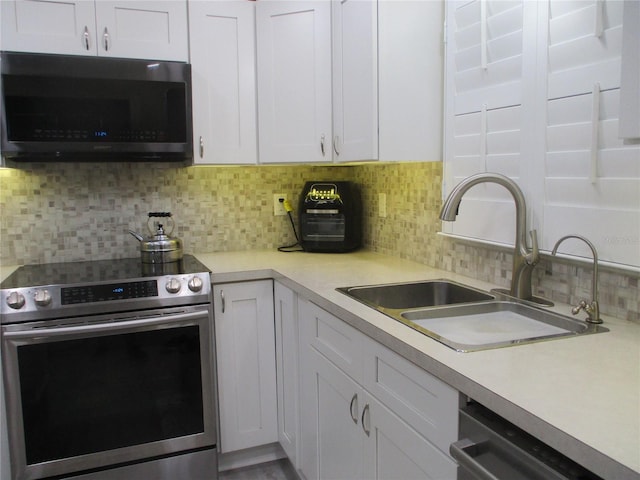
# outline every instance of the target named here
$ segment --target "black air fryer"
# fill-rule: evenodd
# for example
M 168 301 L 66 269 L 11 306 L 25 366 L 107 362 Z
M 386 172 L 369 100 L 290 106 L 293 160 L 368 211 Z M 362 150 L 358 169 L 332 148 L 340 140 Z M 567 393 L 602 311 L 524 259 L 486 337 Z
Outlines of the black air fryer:
M 301 234 L 301 245 L 305 251 L 314 252 L 346 252 L 359 248 L 361 244 L 361 204 L 360 195 L 356 185 L 345 181 L 334 182 L 326 181 L 307 181 L 300 197 L 299 214 L 299 223 Z

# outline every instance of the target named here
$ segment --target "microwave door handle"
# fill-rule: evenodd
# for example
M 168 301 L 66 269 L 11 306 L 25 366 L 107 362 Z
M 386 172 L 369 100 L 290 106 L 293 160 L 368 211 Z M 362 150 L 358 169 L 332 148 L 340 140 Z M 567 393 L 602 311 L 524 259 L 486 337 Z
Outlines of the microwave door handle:
M 98 333 L 123 330 L 128 328 L 143 327 L 162 325 L 169 323 L 182 322 L 196 319 L 206 315 L 206 310 L 202 310 L 194 312 L 182 313 L 172 315 L 155 316 L 152 318 L 147 318 L 95 324 L 96 325 L 84 325 L 44 328 L 36 330 L 9 331 L 4 333 L 4 338 L 16 340 L 23 339 L 44 338 L 74 334 Z
M 483 466 L 472 456 L 474 452 L 480 450 L 489 443 L 488 441 L 478 442 L 473 442 L 468 439 L 462 439 L 456 442 L 455 442 L 450 445 L 450 455 L 461 465 L 459 466 L 472 474 L 477 480 L 501 480 Z

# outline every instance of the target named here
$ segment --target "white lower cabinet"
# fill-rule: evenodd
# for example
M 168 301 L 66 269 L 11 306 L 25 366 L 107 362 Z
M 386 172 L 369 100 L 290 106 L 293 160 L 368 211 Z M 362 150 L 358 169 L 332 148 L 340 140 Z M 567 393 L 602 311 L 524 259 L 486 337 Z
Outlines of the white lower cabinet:
M 364 462 L 365 432 L 361 429 L 360 414 L 364 415 L 364 393 L 358 385 L 313 348 L 309 348 L 307 370 L 303 376 L 302 435 L 303 458 L 301 468 L 307 480 L 344 479 L 364 479 Z
M 276 442 L 278 437 L 277 426 L 276 375 L 274 325 L 273 280 L 260 280 L 247 282 L 214 285 L 214 309 L 220 426 L 220 452 L 225 453 Z
M 443 480 L 456 478 L 457 465 L 446 453 L 449 444 L 457 439 L 458 392 L 310 302 L 300 299 L 298 308 L 300 337 L 300 450 L 299 469 L 307 480 L 348 479 L 432 479 Z M 381 392 L 380 397 L 374 396 L 372 392 Z
M 298 334 L 297 299 L 296 293 L 279 282 L 274 282 L 274 289 L 276 360 L 278 414 L 278 440 L 292 464 L 297 467 L 298 461 L 299 411 L 298 407 L 299 375 Z

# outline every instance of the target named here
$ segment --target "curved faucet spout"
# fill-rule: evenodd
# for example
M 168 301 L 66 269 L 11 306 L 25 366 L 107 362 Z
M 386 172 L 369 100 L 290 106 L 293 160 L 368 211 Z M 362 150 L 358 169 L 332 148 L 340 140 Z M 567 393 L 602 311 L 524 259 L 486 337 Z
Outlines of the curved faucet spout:
M 494 183 L 502 186 L 510 192 L 515 202 L 516 210 L 516 237 L 514 246 L 512 275 L 510 295 L 522 299 L 528 300 L 532 299 L 531 280 L 533 269 L 539 260 L 539 254 L 536 230 L 531 230 L 532 246 L 531 251 L 527 246 L 526 229 L 526 204 L 523 192 L 514 181 L 503 175 L 495 173 L 481 173 L 466 178 L 455 186 L 443 204 L 440 214 L 440 219 L 444 221 L 455 221 L 462 198 L 470 188 L 481 183 Z
M 579 302 L 577 306 L 572 309 L 572 312 L 575 316 L 582 308 L 586 311 L 588 316 L 586 320 L 589 323 L 598 324 L 603 322 L 600 316 L 598 297 L 598 256 L 596 248 L 588 239 L 580 235 L 574 234 L 570 234 L 559 239 L 556 243 L 552 251 L 552 255 L 555 256 L 561 243 L 566 240 L 571 238 L 580 240 L 587 244 L 592 253 L 593 259 L 592 290 L 592 295 L 593 299 L 590 304 L 583 300 Z

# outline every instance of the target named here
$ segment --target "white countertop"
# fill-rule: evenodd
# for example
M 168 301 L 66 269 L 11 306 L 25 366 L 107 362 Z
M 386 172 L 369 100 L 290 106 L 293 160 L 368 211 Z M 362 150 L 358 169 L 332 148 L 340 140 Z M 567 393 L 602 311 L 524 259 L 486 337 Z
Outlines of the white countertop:
M 345 254 L 282 253 L 276 251 L 245 251 L 195 254 L 212 270 L 213 283 L 221 283 L 266 278 L 275 278 L 337 316 L 439 377 L 447 383 L 483 404 L 605 479 L 640 479 L 640 325 L 602 316 L 610 332 L 470 353 L 459 353 L 336 291 L 338 287 L 441 278 L 446 278 L 487 290 L 493 285 L 397 258 L 364 251 Z M 566 305 L 557 305 L 552 310 L 567 314 L 571 308 Z
M 213 282 L 218 283 L 274 278 L 430 372 L 607 480 L 640 479 L 640 325 L 602 315 L 610 332 L 477 352 L 459 353 L 336 291 L 338 287 L 445 278 L 486 290 L 492 289 L 494 285 L 394 257 L 363 251 L 346 254 L 283 253 L 275 251 L 244 251 L 238 252 L 196 253 L 197 257 L 211 269 Z M 1 266 L 1 280 L 18 266 Z M 571 306 L 557 304 L 552 310 L 567 314 Z

